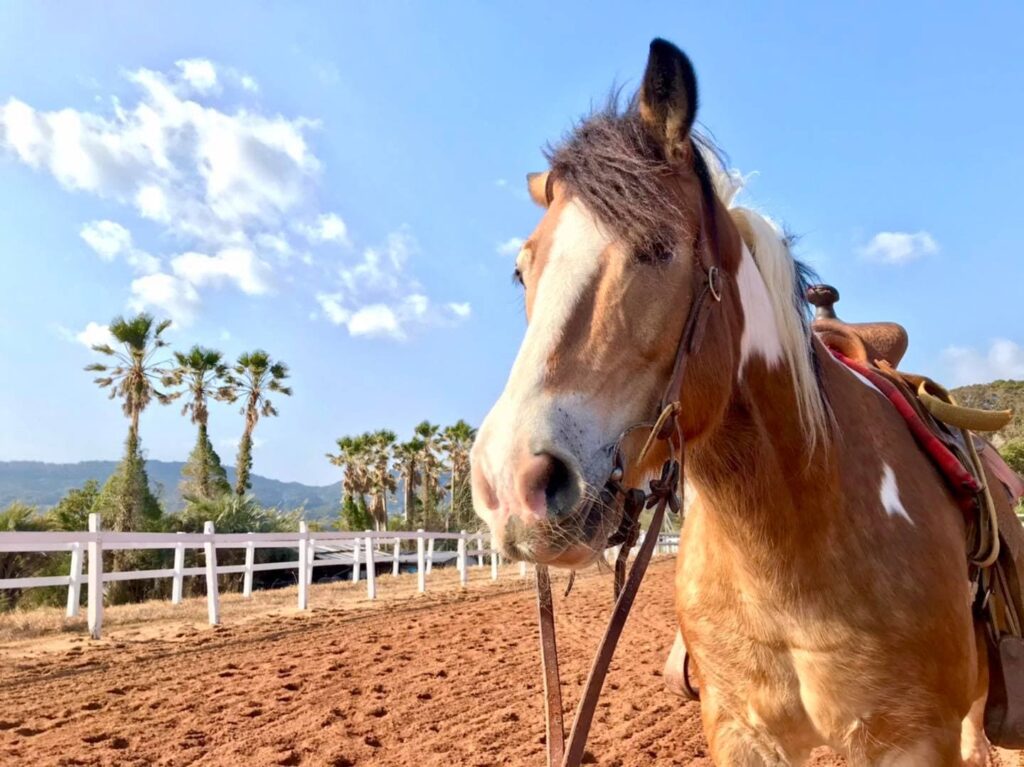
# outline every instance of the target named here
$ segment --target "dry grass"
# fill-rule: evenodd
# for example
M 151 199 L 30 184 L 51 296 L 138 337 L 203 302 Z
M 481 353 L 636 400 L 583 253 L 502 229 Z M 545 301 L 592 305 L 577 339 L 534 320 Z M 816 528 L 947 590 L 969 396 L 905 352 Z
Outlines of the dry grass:
M 367 599 L 365 580 L 355 583 L 348 581 L 312 585 L 309 597 L 311 610 L 380 610 L 414 599 L 450 601 L 459 598 L 463 591 L 459 586 L 458 574 L 454 568 L 438 568 L 427 576 L 427 591 L 424 596 L 417 593 L 417 577 L 413 574 L 376 576 L 377 600 Z M 176 606 L 168 600 L 153 600 L 141 603 L 105 607 L 102 627 L 105 633 L 118 629 L 144 629 L 148 633 L 178 625 L 206 625 L 208 621 L 206 597 L 185 598 Z M 42 607 L 0 614 L 0 647 L 45 637 L 87 635 L 86 609 L 76 618 L 66 618 L 64 608 Z M 220 593 L 221 624 L 232 625 L 268 615 L 297 612 L 297 586 L 278 589 L 254 591 L 253 596 L 247 600 L 238 592 Z M 532 588 L 533 584 L 532 571 L 525 580 L 519 576 L 518 566 L 501 566 L 498 582 L 492 581 L 488 567 L 470 567 L 467 590 Z

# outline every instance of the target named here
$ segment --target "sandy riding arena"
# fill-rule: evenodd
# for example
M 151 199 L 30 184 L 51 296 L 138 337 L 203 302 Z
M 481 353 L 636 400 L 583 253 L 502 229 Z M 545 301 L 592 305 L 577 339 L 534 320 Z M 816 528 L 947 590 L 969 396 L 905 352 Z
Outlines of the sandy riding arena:
M 111 609 L 108 637 L 96 644 L 73 632 L 7 640 L 0 648 L 0 765 L 302 765 L 487 766 L 544 764 L 543 730 L 534 605 L 529 582 L 520 580 L 510 573 L 496 584 L 478 575 L 464 592 L 442 575 L 433 594 L 411 597 L 403 580 L 380 579 L 382 599 L 372 604 L 360 598 L 361 588 L 346 583 L 314 587 L 311 612 L 299 614 L 280 597 L 260 592 L 248 603 L 225 601 L 223 627 L 209 628 L 200 624 L 201 600 L 172 615 L 140 622 Z M 672 563 L 664 559 L 653 564 L 628 623 L 595 723 L 588 761 L 603 765 L 708 765 L 697 705 L 684 704 L 664 691 L 660 670 L 672 638 Z M 581 576 L 568 600 L 556 597 L 565 695 L 573 704 L 584 682 L 586 665 L 603 625 L 610 599 L 609 574 Z M 818 766 L 842 763 L 823 754 L 812 763 Z

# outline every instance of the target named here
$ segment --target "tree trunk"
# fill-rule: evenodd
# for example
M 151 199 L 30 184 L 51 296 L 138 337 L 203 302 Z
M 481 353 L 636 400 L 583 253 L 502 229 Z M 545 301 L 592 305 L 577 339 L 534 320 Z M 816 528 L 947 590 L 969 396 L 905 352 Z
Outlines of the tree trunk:
M 203 455 L 197 471 L 196 482 L 203 499 L 211 498 L 208 456 Z M 207 428 L 205 423 L 200 423 L 198 430 L 198 444 L 205 446 L 208 439 Z
M 411 529 L 413 522 L 412 518 L 415 505 L 415 485 L 414 481 L 415 471 L 415 463 L 408 463 L 403 469 L 403 478 L 404 484 L 403 493 L 404 517 L 406 525 Z
M 252 444 L 251 431 L 248 427 L 243 434 L 239 444 L 239 449 L 236 464 L 236 471 L 235 494 L 240 497 L 244 496 L 250 487 L 250 475 L 252 463 Z

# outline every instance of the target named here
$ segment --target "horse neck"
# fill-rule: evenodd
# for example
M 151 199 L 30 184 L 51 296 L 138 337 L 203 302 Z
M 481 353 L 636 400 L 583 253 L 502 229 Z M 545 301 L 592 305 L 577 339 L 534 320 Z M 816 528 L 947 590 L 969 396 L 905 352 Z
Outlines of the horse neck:
M 797 396 L 786 364 L 769 368 L 762 360 L 752 359 L 737 382 L 721 423 L 687 452 L 686 475 L 697 490 L 700 507 L 710 523 L 744 549 L 754 561 L 759 552 L 769 558 L 765 565 L 778 568 L 778 553 L 812 545 L 817 536 L 826 534 L 839 510 L 837 499 L 838 485 L 832 446 L 828 438 L 811 441 L 798 415 Z

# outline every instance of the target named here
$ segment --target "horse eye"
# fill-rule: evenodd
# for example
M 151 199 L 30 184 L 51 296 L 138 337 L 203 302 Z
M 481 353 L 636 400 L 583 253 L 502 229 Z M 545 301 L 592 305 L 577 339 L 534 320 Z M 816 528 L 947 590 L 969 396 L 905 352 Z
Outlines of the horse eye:
M 525 288 L 522 272 L 517 266 L 513 271 L 512 279 L 513 283 Z
M 635 257 L 639 262 L 653 264 L 666 262 L 672 259 L 673 255 L 672 249 L 668 244 L 661 242 L 652 242 L 638 248 L 635 252 Z

